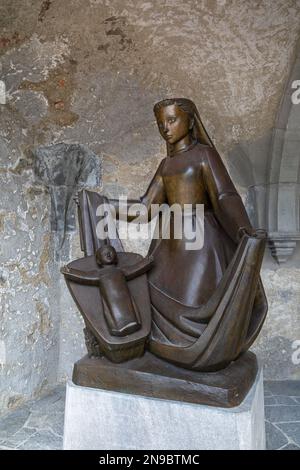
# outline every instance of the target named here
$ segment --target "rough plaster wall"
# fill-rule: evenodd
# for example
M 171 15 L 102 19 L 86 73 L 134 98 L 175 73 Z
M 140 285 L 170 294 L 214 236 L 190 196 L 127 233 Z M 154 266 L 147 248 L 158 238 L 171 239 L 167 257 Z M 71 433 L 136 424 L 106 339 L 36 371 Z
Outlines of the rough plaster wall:
M 179 0 L 153 1 L 131 0 L 46 0 L 0 0 L 0 79 L 5 80 L 7 91 L 7 105 L 0 105 L 0 141 L 1 163 L 0 210 L 2 290 L 1 333 L 1 407 L 14 406 L 17 400 L 37 392 L 47 384 L 70 375 L 72 364 L 84 351 L 81 319 L 59 275 L 59 263 L 54 261 L 55 232 L 50 233 L 50 200 L 45 188 L 34 181 L 32 152 L 35 148 L 60 142 L 82 144 L 103 159 L 103 191 L 111 197 L 121 193 L 136 196 L 143 192 L 165 151 L 154 122 L 152 107 L 156 100 L 175 95 L 186 96 L 195 100 L 208 130 L 233 174 L 235 161 L 230 160 L 231 151 L 237 143 L 263 139 L 273 126 L 280 100 L 293 60 L 300 27 L 300 2 L 293 0 L 234 1 L 224 0 L 183 1 Z M 291 341 L 300 338 L 298 288 L 299 271 L 294 268 L 278 268 L 269 258 L 263 275 L 270 306 L 269 317 L 256 347 L 267 364 L 265 375 L 271 378 L 300 377 L 300 369 L 290 361 Z M 77 234 L 68 233 L 62 256 L 64 261 L 81 256 Z M 240 191 L 245 192 L 244 180 L 236 178 Z M 246 166 L 244 172 L 253 171 Z
M 1 246 L 0 251 L 1 262 L 0 275 L 1 308 L 0 313 L 0 363 L 0 409 L 14 406 L 25 397 L 31 395 L 32 391 L 38 392 L 56 379 L 55 365 L 58 360 L 59 312 L 55 305 L 55 298 L 58 274 L 51 259 L 53 239 L 49 230 L 49 199 L 43 188 L 31 185 L 30 171 L 21 167 L 19 156 L 22 152 L 21 148 L 27 143 L 15 119 L 13 131 L 8 123 L 3 122 L 4 113 L 0 112 L 2 153 L 1 158 L 0 181 L 1 204 L 0 217 Z

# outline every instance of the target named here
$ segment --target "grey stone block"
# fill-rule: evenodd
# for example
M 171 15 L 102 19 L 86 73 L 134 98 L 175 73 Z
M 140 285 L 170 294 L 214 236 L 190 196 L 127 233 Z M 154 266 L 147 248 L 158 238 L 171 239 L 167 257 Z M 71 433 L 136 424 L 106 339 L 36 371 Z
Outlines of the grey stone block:
M 274 396 L 275 404 L 280 405 L 297 405 L 297 404 L 293 398 L 288 396 Z
M 8 415 L 3 417 L 0 422 L 0 441 L 7 439 L 11 435 L 15 433 L 22 428 L 24 424 L 28 418 L 30 413 L 28 408 L 25 407 L 9 413 Z
M 30 407 L 30 412 L 37 412 L 42 411 L 44 414 L 46 406 L 47 411 L 52 412 L 64 411 L 65 395 L 65 387 L 57 387 L 45 396 L 32 403 Z
M 277 395 L 291 396 L 300 397 L 300 381 L 296 380 L 285 380 L 281 381 L 269 381 L 265 382 L 265 386 L 272 394 Z
M 286 436 L 296 444 L 300 446 L 300 422 L 294 422 L 289 423 L 281 423 L 277 425 L 284 433 Z
M 1 445 L 10 447 L 15 448 L 27 441 L 28 439 L 36 433 L 36 429 L 23 428 L 14 434 L 9 436 L 9 438 L 1 443 Z
M 265 407 L 266 419 L 274 423 L 279 423 L 284 421 L 291 422 L 296 421 L 300 421 L 300 406 L 296 405 L 273 405 Z
M 286 436 L 272 424 L 268 422 L 266 422 L 266 446 L 268 450 L 276 450 L 282 447 L 287 444 L 288 444 L 288 440 Z
M 51 419 L 49 419 L 49 422 L 47 426 L 53 433 L 54 434 L 60 436 L 61 438 L 63 437 L 64 421 L 64 413 L 59 412 L 52 415 L 51 414 Z
M 265 406 L 270 405 L 275 405 L 277 404 L 276 399 L 275 397 L 271 396 L 265 396 L 264 400 L 265 404 Z
M 30 438 L 23 444 L 18 447 L 18 449 L 23 450 L 61 450 L 62 446 L 62 439 L 58 436 L 54 435 L 51 431 L 39 431 Z
M 163 449 L 167 450 L 178 449 L 195 449 L 199 450 L 212 449 L 265 449 L 264 405 L 262 371 L 260 371 L 255 383 L 247 396 L 239 407 L 227 409 L 147 397 L 104 390 L 78 386 L 68 381 L 67 388 L 64 434 L 64 449 L 112 449 Z
M 279 450 L 300 450 L 300 447 L 297 446 L 293 444 L 289 444 L 287 445 L 281 449 Z

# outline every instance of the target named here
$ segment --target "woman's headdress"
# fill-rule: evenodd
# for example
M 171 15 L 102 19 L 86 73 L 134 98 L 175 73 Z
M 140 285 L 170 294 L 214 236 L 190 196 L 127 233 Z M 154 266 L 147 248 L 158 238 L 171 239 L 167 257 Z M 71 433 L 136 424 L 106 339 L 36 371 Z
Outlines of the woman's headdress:
M 207 132 L 201 120 L 200 116 L 194 102 L 186 98 L 172 98 L 163 100 L 155 104 L 154 109 L 154 114 L 157 115 L 158 111 L 163 107 L 171 105 L 176 105 L 189 115 L 194 122 L 192 130 L 193 139 L 197 141 L 202 144 L 214 147 L 214 145 Z M 167 142 L 167 148 L 168 156 L 172 151 L 172 145 Z

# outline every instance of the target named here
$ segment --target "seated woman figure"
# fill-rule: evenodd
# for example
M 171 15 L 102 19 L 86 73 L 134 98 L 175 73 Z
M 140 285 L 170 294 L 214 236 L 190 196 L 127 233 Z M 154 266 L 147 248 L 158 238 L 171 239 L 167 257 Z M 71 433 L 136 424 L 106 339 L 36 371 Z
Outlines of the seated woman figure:
M 267 304 L 259 273 L 263 257 L 265 242 L 265 234 L 252 228 L 241 198 L 235 188 L 218 153 L 204 128 L 194 103 L 188 99 L 174 98 L 157 103 L 154 108 L 159 130 L 167 145 L 167 157 L 162 160 L 145 194 L 138 200 L 128 200 L 128 206 L 134 203 L 143 202 L 151 218 L 151 204 L 178 204 L 183 208 L 186 203 L 194 207 L 198 204 L 204 204 L 204 244 L 202 248 L 189 250 L 184 236 L 180 239 L 173 236 L 152 241 L 149 252 L 154 257 L 154 266 L 148 275 L 151 300 L 152 326 L 149 347 L 152 352 L 162 358 L 187 368 L 198 370 L 216 370 L 224 367 L 249 348 L 260 331 L 267 312 Z M 118 200 L 110 200 L 118 215 Z

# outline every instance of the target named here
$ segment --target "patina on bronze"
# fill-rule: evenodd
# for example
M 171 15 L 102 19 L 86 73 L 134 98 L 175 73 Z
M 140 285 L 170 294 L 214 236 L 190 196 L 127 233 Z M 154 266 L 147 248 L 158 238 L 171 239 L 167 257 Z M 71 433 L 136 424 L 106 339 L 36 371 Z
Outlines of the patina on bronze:
M 141 201 L 147 208 L 149 219 L 151 215 L 151 204 L 191 204 L 193 208 L 198 204 L 205 204 L 204 246 L 197 250 L 186 250 L 186 240 L 173 238 L 153 240 L 148 253 L 153 257 L 153 266 L 147 273 L 148 286 L 151 305 L 151 330 L 146 346 L 152 354 L 174 365 L 180 371 L 179 366 L 197 372 L 201 383 L 201 373 L 221 371 L 229 367 L 234 372 L 235 364 L 240 364 L 244 353 L 248 350 L 260 331 L 267 312 L 267 302 L 259 275 L 265 246 L 265 233 L 252 228 L 242 201 L 233 184 L 222 161 L 202 123 L 194 103 L 186 99 L 181 98 L 161 101 L 155 105 L 154 110 L 160 132 L 167 144 L 167 156 L 160 164 L 145 194 L 138 200 L 128 200 L 128 206 Z M 79 197 L 79 207 L 82 247 L 86 255 L 92 255 L 100 247 L 95 232 L 97 220 L 95 209 L 103 196 L 85 190 Z M 255 377 L 256 364 L 252 359 L 251 374 L 248 367 L 237 367 L 239 382 L 247 385 L 247 391 Z M 89 385 L 87 377 L 84 381 L 76 366 L 74 372 L 74 382 Z M 117 238 L 109 241 L 120 253 L 123 249 L 121 241 Z M 92 301 L 89 296 L 89 301 L 80 306 L 82 314 Z M 88 293 L 82 285 L 81 297 L 87 299 Z M 114 205 L 118 218 L 118 200 L 109 200 Z M 151 380 L 157 380 L 158 369 L 156 368 Z M 123 338 L 129 342 L 133 334 Z M 141 311 L 147 306 L 144 299 Z M 75 300 L 80 298 L 73 292 Z M 220 382 L 224 375 L 220 372 Z

